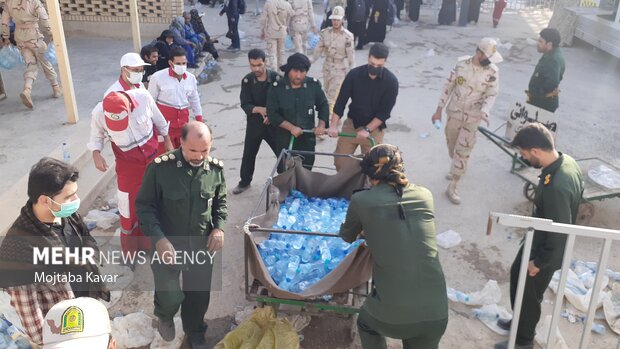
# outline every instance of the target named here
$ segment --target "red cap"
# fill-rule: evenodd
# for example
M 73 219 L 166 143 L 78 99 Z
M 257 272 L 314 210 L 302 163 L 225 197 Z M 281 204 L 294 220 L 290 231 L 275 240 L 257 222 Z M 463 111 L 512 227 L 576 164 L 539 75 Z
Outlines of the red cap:
M 103 107 L 106 125 L 111 131 L 122 131 L 128 128 L 128 119 L 129 113 L 137 107 L 137 102 L 128 94 L 121 92 L 111 92 L 103 99 Z

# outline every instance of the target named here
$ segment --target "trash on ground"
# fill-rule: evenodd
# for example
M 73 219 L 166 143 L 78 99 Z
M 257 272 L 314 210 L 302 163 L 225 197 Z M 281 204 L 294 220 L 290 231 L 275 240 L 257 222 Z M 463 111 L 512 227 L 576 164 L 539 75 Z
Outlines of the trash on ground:
M 542 347 L 546 348 L 551 321 L 553 315 L 546 315 L 543 321 L 540 321 L 538 327 L 536 331 L 535 342 Z M 555 343 L 549 346 L 549 348 L 554 349 L 569 349 L 569 348 L 560 331 L 559 328 L 556 328 Z
M 121 317 L 117 317 L 112 320 L 112 335 L 115 339 L 117 344 L 117 349 L 132 348 L 147 346 L 155 339 L 155 332 L 152 326 L 152 320 L 149 316 L 142 312 L 135 312 Z
M 480 320 L 483 324 L 496 333 L 502 335 L 509 335 L 509 331 L 504 330 L 497 325 L 498 319 L 507 320 L 512 318 L 512 314 L 505 308 L 496 304 L 488 304 L 490 305 L 485 305 L 480 308 L 473 309 L 470 314 L 472 318 L 476 318 Z
M 474 292 L 467 294 L 449 287 L 447 289 L 447 295 L 450 300 L 454 302 L 458 302 L 469 305 L 487 305 L 496 304 L 500 302 L 501 298 L 501 290 L 496 280 L 489 280 L 482 290 Z
M 462 239 L 459 233 L 455 231 L 451 230 L 447 230 L 447 231 L 441 233 L 436 236 L 437 244 L 441 247 L 445 249 L 448 249 L 456 246 L 462 242 Z
M 588 173 L 589 178 L 593 180 L 596 183 L 609 189 L 620 189 L 620 173 L 604 165 L 600 165 L 596 167 L 589 170 Z
M 97 225 L 96 226 L 104 230 L 106 230 L 113 226 L 120 219 L 119 215 L 112 212 L 107 211 L 95 210 L 90 210 L 85 218 L 84 216 L 84 221 L 87 226 L 93 222 Z
M 436 55 L 436 52 L 432 48 L 428 50 L 425 54 L 426 57 L 432 57 Z
M 606 320 L 612 331 L 620 335 L 620 283 L 613 283 L 611 287 L 611 291 L 607 292 L 606 296 L 603 302 L 603 309 Z
M 293 326 L 287 320 L 276 318 L 274 309 L 272 307 L 256 308 L 252 315 L 244 321 L 235 329 L 227 334 L 213 349 L 253 348 L 272 349 L 299 349 L 299 337 Z
M 569 268 L 564 292 L 566 299 L 578 310 L 582 312 L 587 312 L 592 294 L 592 289 L 588 289 L 578 275 L 571 269 Z M 560 269 L 554 273 L 551 281 L 548 287 L 556 293 L 558 288 L 560 273 Z M 601 289 L 601 293 L 596 308 L 601 307 L 604 293 L 603 292 L 609 281 L 609 279 L 606 275 L 603 279 L 603 283 Z
M 154 340 L 150 343 L 150 349 L 160 349 L 181 348 L 183 343 L 184 335 L 181 317 L 176 317 L 173 319 L 175 328 L 175 337 L 172 341 L 168 342 L 162 339 L 158 331 L 154 330 L 155 336 Z

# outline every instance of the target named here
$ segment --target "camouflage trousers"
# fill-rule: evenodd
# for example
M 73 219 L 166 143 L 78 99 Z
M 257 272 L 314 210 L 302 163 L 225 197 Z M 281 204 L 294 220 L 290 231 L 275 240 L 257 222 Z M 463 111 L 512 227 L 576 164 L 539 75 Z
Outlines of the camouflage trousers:
M 277 38 L 275 39 L 267 39 L 267 59 L 269 68 L 275 71 L 279 71 L 279 66 L 286 64 L 285 50 L 284 45 L 284 38 Z
M 323 88 L 325 92 L 329 105 L 331 114 L 333 107 L 338 96 L 339 91 L 342 83 L 347 73 L 346 68 L 343 64 L 341 67 L 334 65 L 329 65 L 325 62 L 323 72 Z
M 295 52 L 304 54 L 305 56 L 307 53 L 307 30 L 303 31 L 298 31 L 292 30 L 291 33 L 292 41 L 294 45 L 295 51 Z
M 445 132 L 449 155 L 452 160 L 450 172 L 452 175 L 461 176 L 465 174 L 467 167 L 468 160 L 477 140 L 477 132 L 480 120 L 472 122 L 467 121 L 462 113 L 455 113 L 455 115 L 448 114 L 448 120 L 445 128 Z
M 38 40 L 33 40 L 17 42 L 17 45 L 24 59 L 26 67 L 23 77 L 25 82 L 25 88 L 30 89 L 32 88 L 32 84 L 37 77 L 38 73 L 38 66 L 40 65 L 46 77 L 52 86 L 58 85 L 57 75 L 52 65 L 44 56 L 47 51 L 48 47 L 46 43 L 40 39 Z

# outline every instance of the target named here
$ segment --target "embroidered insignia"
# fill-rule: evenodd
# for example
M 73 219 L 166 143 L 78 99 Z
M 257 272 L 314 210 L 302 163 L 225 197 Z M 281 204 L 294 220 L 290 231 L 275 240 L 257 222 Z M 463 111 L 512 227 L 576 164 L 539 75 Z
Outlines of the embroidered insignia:
M 154 159 L 154 161 L 157 165 L 158 164 L 162 162 L 162 159 L 158 157 Z
M 166 155 L 164 155 L 160 158 L 164 161 L 168 161 L 169 159 L 170 158 Z
M 547 174 L 544 179 L 544 185 L 548 185 L 550 183 L 551 175 L 552 174 Z
M 465 82 L 466 81 L 464 77 L 460 76 L 458 78 L 457 76 L 457 81 L 456 81 L 458 85 L 463 85 Z
M 174 154 L 169 154 L 168 156 L 170 160 L 174 160 L 176 158 Z
M 84 315 L 82 310 L 78 307 L 72 306 L 65 310 L 61 318 L 61 335 L 79 332 L 83 332 L 84 328 Z
M 248 83 L 248 79 L 246 78 L 244 78 L 243 82 L 246 83 Z
M 276 83 L 275 81 L 273 84 L 274 87 L 278 85 L 277 81 Z
M 179 159 L 177 162 L 177 166 L 178 168 L 182 167 L 182 163 Z

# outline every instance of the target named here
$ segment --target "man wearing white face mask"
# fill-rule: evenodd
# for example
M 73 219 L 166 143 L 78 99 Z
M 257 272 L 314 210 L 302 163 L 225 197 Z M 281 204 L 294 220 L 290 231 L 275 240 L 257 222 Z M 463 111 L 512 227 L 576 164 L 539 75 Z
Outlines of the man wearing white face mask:
M 22 208 L 19 216 L 9 229 L 0 246 L 0 288 L 5 289 L 11 298 L 11 304 L 17 313 L 25 331 L 33 343 L 41 345 L 44 316 L 55 304 L 63 300 L 81 296 L 109 300 L 109 293 L 100 282 L 82 282 L 77 279 L 86 280 L 85 275 L 91 274 L 94 281 L 100 272 L 95 264 L 68 264 L 47 261 L 35 258 L 35 251 L 51 253 L 59 248 L 77 249 L 81 255 L 86 247 L 98 254 L 96 242 L 89 232 L 77 211 L 80 205 L 80 200 L 77 194 L 79 173 L 76 168 L 57 159 L 43 158 L 30 171 L 27 189 L 28 201 Z M 74 282 L 52 277 L 60 274 L 74 277 Z
M 165 118 L 169 123 L 169 135 L 173 145 L 177 149 L 181 144 L 181 133 L 182 127 L 189 121 L 190 107 L 195 117 L 196 121 L 203 121 L 202 110 L 199 94 L 197 88 L 197 81 L 195 77 L 192 73 L 186 71 L 187 65 L 187 55 L 185 50 L 180 47 L 175 47 L 170 50 L 169 65 L 169 69 L 160 70 L 152 75 L 150 80 L 148 89 L 155 100 L 159 109 Z M 160 154 L 165 152 L 164 144 L 160 140 L 159 149 Z
M 105 98 L 110 92 L 125 91 L 138 88 L 145 88 L 142 82 L 142 80 L 144 73 L 144 66 L 151 65 L 143 61 L 139 54 L 131 52 L 123 55 L 120 61 L 121 71 L 120 78 L 108 88 L 104 94 Z

